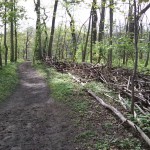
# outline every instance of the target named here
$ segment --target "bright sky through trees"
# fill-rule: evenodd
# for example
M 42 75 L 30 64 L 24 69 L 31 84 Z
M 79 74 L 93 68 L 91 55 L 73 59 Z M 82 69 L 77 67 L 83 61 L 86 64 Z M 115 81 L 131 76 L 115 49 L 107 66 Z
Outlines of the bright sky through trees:
M 85 2 L 86 4 L 75 5 L 77 6 L 72 7 L 73 13 L 76 23 L 76 25 L 80 25 L 82 24 L 88 19 L 90 11 L 91 5 L 92 0 L 85 0 Z M 24 0 L 20 0 L 19 3 L 20 6 L 24 6 L 26 10 L 27 20 L 20 21 L 21 26 L 20 29 L 24 29 L 29 26 L 35 26 L 36 15 L 34 9 L 34 4 L 33 0 L 29 0 L 25 1 Z M 124 24 L 125 20 L 125 16 L 127 16 L 128 9 L 128 5 L 122 5 L 122 2 L 117 1 L 118 3 L 117 7 L 115 10 L 114 17 L 117 24 Z M 49 17 L 47 21 L 47 26 L 50 27 L 51 25 L 51 20 L 53 8 L 54 2 L 54 0 L 41 0 L 41 5 L 46 8 L 46 11 Z M 65 10 L 62 5 L 61 2 L 63 0 L 60 0 L 59 6 L 58 10 L 57 15 L 56 25 L 60 24 L 61 21 L 62 23 L 62 19 L 65 22 L 67 18 L 69 24 L 69 18 L 66 13 L 65 15 Z M 150 10 L 148 10 L 144 16 L 144 21 L 142 22 L 150 22 L 150 18 L 148 14 L 150 14 Z M 107 20 L 109 20 L 108 13 L 109 15 L 109 11 L 105 11 L 107 12 L 106 17 L 107 15 Z M 100 0 L 98 0 L 98 4 L 100 7 Z M 99 10 L 97 10 L 98 15 L 99 17 Z

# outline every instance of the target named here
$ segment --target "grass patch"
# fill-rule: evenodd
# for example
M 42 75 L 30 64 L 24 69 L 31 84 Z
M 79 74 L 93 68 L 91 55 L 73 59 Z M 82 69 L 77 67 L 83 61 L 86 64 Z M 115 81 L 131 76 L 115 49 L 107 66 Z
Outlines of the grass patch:
M 108 117 L 108 121 L 104 123 L 102 120 L 104 116 L 102 116 L 103 112 L 98 108 L 96 103 L 91 102 L 89 97 L 84 91 L 82 87 L 71 79 L 69 75 L 60 73 L 55 70 L 55 69 L 47 67 L 48 66 L 44 67 L 43 65 L 36 65 L 36 67 L 41 75 L 42 75 L 46 78 L 48 83 L 51 90 L 51 94 L 55 101 L 60 101 L 58 102 L 64 103 L 68 106 L 70 110 L 73 110 L 73 114 L 75 111 L 74 124 L 77 129 L 77 134 L 73 137 L 75 137 L 75 143 L 78 143 L 80 149 L 87 149 L 102 150 L 113 149 L 117 148 L 122 149 L 126 148 L 125 143 L 127 142 L 129 148 L 133 147 L 134 143 L 129 141 L 124 140 L 124 139 L 123 135 L 119 135 L 116 140 L 110 143 L 111 142 L 109 142 L 112 137 L 113 136 L 106 133 L 109 132 L 110 134 L 112 130 L 114 125 L 112 123 L 113 119 L 109 118 Z M 113 94 L 112 90 L 110 90 L 102 84 L 96 82 L 92 82 L 87 84 L 86 83 L 86 87 L 98 94 L 101 94 L 106 93 L 111 95 L 115 97 Z M 102 118 L 99 118 L 99 115 L 95 116 L 98 109 L 101 113 Z M 128 133 L 126 137 L 127 139 L 128 137 Z M 105 131 L 106 128 L 107 132 Z M 106 115 L 106 113 L 103 114 Z M 139 147 L 138 145 L 137 148 Z
M 76 140 L 81 141 L 86 141 L 92 138 L 97 136 L 97 134 L 93 131 L 88 130 L 88 131 L 83 132 L 79 134 L 76 138 Z
M 65 103 L 69 105 L 77 112 L 84 113 L 88 108 L 89 103 L 85 100 L 83 95 L 86 93 L 83 94 L 82 87 L 77 84 L 78 83 L 73 82 L 73 81 L 68 74 L 63 74 L 56 71 L 55 69 L 43 66 L 42 64 L 37 64 L 39 65 L 35 65 L 35 66 L 38 70 L 40 74 L 46 78 L 49 86 L 52 92 L 51 93 L 52 97 L 56 100 L 60 102 Z
M 9 64 L 6 66 L 2 68 L 4 69 L 0 70 L 0 102 L 6 98 L 15 88 L 18 82 L 18 78 L 17 69 L 18 64 L 12 63 L 13 64 Z

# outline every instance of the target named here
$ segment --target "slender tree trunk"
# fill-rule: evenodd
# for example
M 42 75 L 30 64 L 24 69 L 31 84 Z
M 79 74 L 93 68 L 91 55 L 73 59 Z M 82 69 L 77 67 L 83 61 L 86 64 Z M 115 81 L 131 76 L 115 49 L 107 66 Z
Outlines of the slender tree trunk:
M 147 56 L 145 64 L 145 67 L 147 67 L 149 63 L 150 53 L 150 33 L 149 31 L 149 36 L 148 49 Z
M 105 17 L 105 8 L 106 0 L 102 0 L 101 3 L 101 10 L 100 17 L 99 30 L 98 39 L 99 45 L 100 43 L 103 39 L 104 35 L 104 31 Z M 98 63 L 100 63 L 101 57 L 102 53 L 101 55 L 102 51 L 101 53 L 101 49 L 100 47 L 99 52 Z
M 51 59 L 52 57 L 52 49 L 54 36 L 55 26 L 56 15 L 58 3 L 58 0 L 55 0 L 54 9 L 53 13 L 52 24 L 51 29 L 50 38 L 48 50 L 48 55 Z
M 135 24 L 134 26 L 135 21 L 134 20 L 134 16 L 133 18 L 134 15 L 132 11 L 133 8 L 131 4 L 130 10 L 130 14 L 128 18 L 130 19 L 128 19 L 129 21 L 128 25 L 129 23 L 129 30 L 128 28 L 131 40 L 131 43 L 133 41 L 134 37 L 134 30 Z M 138 16 L 136 16 L 137 21 L 139 21 L 139 20 L 144 13 L 150 8 L 150 3 L 148 3 L 138 14 Z
M 92 5 L 92 38 L 93 44 L 95 44 L 97 39 L 97 0 L 93 0 Z
M 2 69 L 2 55 L 1 50 L 2 52 L 1 47 L 1 42 L 0 44 L 0 69 Z
M 14 60 L 14 18 L 15 17 L 11 16 L 10 21 L 10 46 L 11 44 L 10 51 L 10 61 L 13 62 L 14 62 L 15 58 Z M 13 14 L 14 9 L 13 8 L 13 4 L 11 7 L 11 11 Z M 10 0 L 11 3 L 14 4 L 13 0 Z
M 66 42 L 67 30 L 67 26 L 65 22 L 65 31 L 63 41 L 63 45 L 62 50 L 63 48 L 62 55 L 60 49 L 59 50 L 59 59 L 62 58 L 64 58 L 64 50 L 66 50 L 65 52 L 66 52 L 65 58 L 67 59 L 68 54 L 67 50 L 66 46 Z M 60 54 L 61 54 L 61 55 L 60 56 Z
M 75 23 L 74 19 L 71 14 L 67 6 L 66 8 L 67 14 L 68 14 L 71 20 L 70 22 L 70 26 L 72 38 L 73 45 L 73 49 L 71 53 L 72 53 L 72 60 L 74 63 L 75 60 L 77 48 L 77 42 L 75 30 Z
M 109 38 L 110 38 L 109 43 L 110 47 L 108 53 L 108 67 L 111 68 L 112 68 L 112 43 L 113 29 L 113 6 L 114 0 L 110 0 L 110 31 L 109 35 L 110 33 Z
M 143 37 L 143 25 L 141 20 L 140 24 L 140 28 L 139 29 L 140 33 L 139 38 L 142 39 Z M 143 50 L 141 49 L 139 49 L 139 59 L 141 59 L 142 61 L 143 57 Z M 138 42 L 142 43 L 142 41 L 140 41 Z
M 134 105 L 135 101 L 134 94 L 134 83 L 136 76 L 137 69 L 138 65 L 138 24 L 137 13 L 136 12 L 137 8 L 136 5 L 137 7 L 136 0 L 134 0 L 134 39 L 135 53 L 135 61 L 133 74 L 132 79 L 132 101 L 131 108 L 131 112 L 133 115 L 134 117 Z
M 18 38 L 17 31 L 16 22 L 15 25 L 15 63 L 17 61 L 18 57 Z
M 62 30 L 62 23 L 59 28 L 57 41 L 57 45 L 56 49 L 55 58 L 58 58 L 59 56 L 60 51 L 63 51 L 62 47 L 59 46 L 61 45 L 60 42 Z M 62 57 L 62 59 L 63 59 L 63 58 Z
M 41 15 L 40 11 L 40 7 L 41 3 L 40 5 L 40 0 L 37 0 L 37 4 L 35 1 L 35 0 L 34 1 L 35 5 L 35 9 L 37 16 L 36 25 L 36 29 L 35 44 L 35 48 L 34 53 L 33 64 L 35 60 L 41 60 L 42 58 L 41 43 L 41 18 L 40 20 Z
M 46 57 L 46 53 L 48 40 L 48 36 L 46 23 L 44 24 L 45 28 L 44 34 L 45 32 L 45 37 L 43 49 L 43 57 Z
M 89 23 L 88 26 L 88 30 L 85 43 L 82 53 L 82 62 L 85 62 L 86 55 L 87 49 L 88 40 L 91 26 L 91 17 L 92 19 L 91 15 L 91 11 L 90 13 Z
M 29 37 L 29 31 L 27 30 L 26 36 L 25 49 L 25 58 L 27 61 L 28 57 L 28 49 Z
M 17 31 L 17 24 L 16 15 L 14 18 L 14 23 L 15 27 L 14 31 L 15 37 L 15 63 L 17 61 L 18 49 L 18 44 Z M 14 0 L 14 11 L 16 8 L 16 0 Z
M 44 38 L 43 48 L 42 55 L 43 58 L 46 58 L 47 51 L 48 41 L 48 35 L 47 28 L 46 21 L 48 17 L 46 13 L 46 9 L 45 8 L 41 8 L 43 9 L 45 18 L 44 17 L 42 18 L 43 22 L 43 28 L 45 37 Z
M 4 22 L 4 40 L 5 54 L 5 65 L 7 65 L 8 56 L 8 52 L 7 39 L 7 19 L 6 15 L 7 9 L 5 5 L 5 9 Z M 7 3 L 7 0 L 5 0 L 5 3 Z
M 92 63 L 93 57 L 93 35 L 92 37 L 93 32 L 93 28 L 91 28 L 91 35 L 90 48 L 90 63 Z M 93 23 L 93 19 L 92 17 L 92 21 Z

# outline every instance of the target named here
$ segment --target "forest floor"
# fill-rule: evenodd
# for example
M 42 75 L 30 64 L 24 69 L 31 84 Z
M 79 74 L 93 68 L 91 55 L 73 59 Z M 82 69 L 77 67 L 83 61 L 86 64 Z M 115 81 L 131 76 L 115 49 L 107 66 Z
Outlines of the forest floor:
M 100 106 L 95 102 L 91 100 L 91 98 L 88 94 L 84 93 L 72 94 L 72 98 L 76 99 L 78 103 L 75 102 L 68 105 L 63 102 L 57 101 L 50 98 L 51 93 L 45 79 L 31 66 L 31 62 L 25 62 L 19 66 L 18 70 L 20 81 L 16 89 L 13 94 L 0 104 L 0 150 L 105 150 L 109 149 L 112 150 L 139 149 L 143 150 L 140 140 L 136 139 L 131 133 L 122 126 L 122 123 L 117 120 L 109 111 L 104 108 Z M 76 106 L 76 110 L 72 109 L 72 104 Z

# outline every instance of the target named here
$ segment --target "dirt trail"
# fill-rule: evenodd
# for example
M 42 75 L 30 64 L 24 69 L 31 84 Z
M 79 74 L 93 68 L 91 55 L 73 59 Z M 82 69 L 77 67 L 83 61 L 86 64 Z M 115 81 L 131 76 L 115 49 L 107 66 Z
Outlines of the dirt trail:
M 70 122 L 72 117 L 69 117 L 69 111 L 64 106 L 53 101 L 49 96 L 49 90 L 45 81 L 41 76 L 39 76 L 35 69 L 32 68 L 30 62 L 26 62 L 19 66 L 19 70 L 20 82 L 15 92 L 4 102 L 0 104 L 0 150 L 71 150 L 75 149 L 72 139 L 72 135 L 74 131 L 74 127 Z

